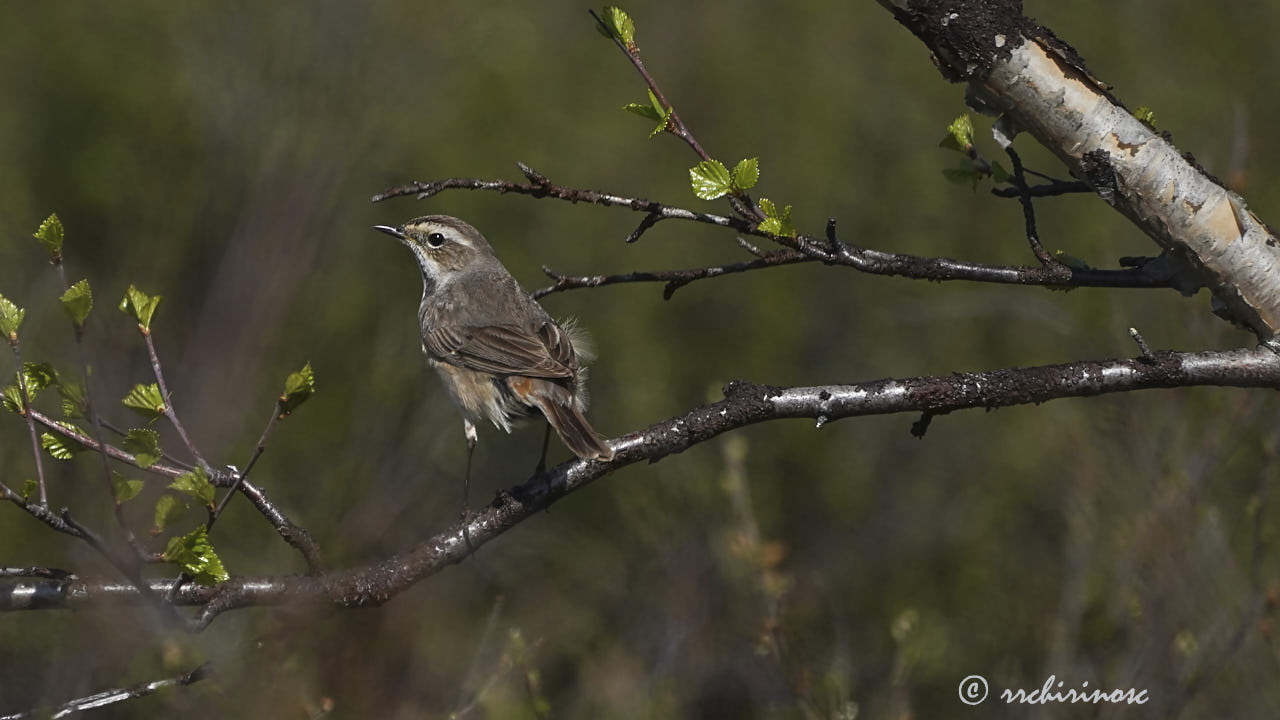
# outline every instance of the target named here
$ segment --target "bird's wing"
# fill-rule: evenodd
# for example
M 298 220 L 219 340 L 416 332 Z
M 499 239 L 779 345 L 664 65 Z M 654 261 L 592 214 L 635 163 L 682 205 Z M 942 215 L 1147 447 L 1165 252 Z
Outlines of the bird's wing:
M 573 347 L 566 334 L 550 319 L 542 321 L 536 328 L 527 328 L 515 325 L 447 326 L 432 328 L 424 338 L 424 345 L 431 354 L 449 363 L 470 369 L 504 375 L 517 375 L 546 378 L 572 378 L 577 368 L 577 360 Z

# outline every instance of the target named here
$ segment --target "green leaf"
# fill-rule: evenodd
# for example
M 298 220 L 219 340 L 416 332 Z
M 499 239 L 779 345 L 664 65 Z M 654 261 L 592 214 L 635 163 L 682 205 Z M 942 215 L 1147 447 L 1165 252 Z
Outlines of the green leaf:
M 202 526 L 184 536 L 171 538 L 163 554 L 163 559 L 178 566 L 198 583 L 205 585 L 213 585 L 227 580 L 229 576 L 209 541 L 206 528 Z
M 625 11 L 615 6 L 605 6 L 602 10 L 602 19 L 612 36 L 618 39 L 631 51 L 635 46 L 634 38 L 635 30 L 634 23 Z
M 159 445 L 159 434 L 154 430 L 143 428 L 134 428 L 129 430 L 122 443 L 124 449 L 134 455 L 138 466 L 144 469 L 156 463 L 161 458 L 161 451 Z
M 155 507 L 152 535 L 157 535 L 163 532 L 168 524 L 180 518 L 187 509 L 186 503 L 176 495 L 166 494 L 160 497 Z
M 966 153 L 972 148 L 974 131 L 972 121 L 968 113 L 965 113 L 955 119 L 947 128 L 947 134 L 938 145 L 941 147 L 954 150 L 959 152 Z
M 122 404 L 149 419 L 154 420 L 166 411 L 166 407 L 157 384 L 153 383 L 148 385 L 137 384 L 126 397 L 122 399 Z
M 42 448 L 53 458 L 61 460 L 70 460 L 76 453 L 86 449 L 83 445 L 64 436 L 47 433 L 41 433 L 40 439 Z
M 36 494 L 39 488 L 38 482 L 34 479 L 27 479 L 24 483 L 22 491 L 23 500 L 28 499 Z
M 150 321 L 162 296 L 150 296 L 139 290 L 131 284 L 119 306 L 120 310 L 134 318 L 144 333 L 150 333 Z
M 623 109 L 645 118 L 652 120 L 659 120 L 663 119 L 660 113 L 652 108 L 650 105 L 639 103 L 630 103 L 623 106 Z
M 976 189 L 977 184 L 982 179 L 983 174 L 975 168 L 969 167 L 962 167 L 958 168 L 945 168 L 941 171 L 947 180 L 954 184 L 971 184 Z
M 19 328 L 26 312 L 0 294 L 0 331 L 6 338 L 12 342 L 16 340 L 18 328 Z
M 732 188 L 730 174 L 726 167 L 717 160 L 711 159 L 699 163 L 689 170 L 692 186 L 696 196 L 705 200 L 714 200 L 730 192 Z
M 78 383 L 63 380 L 58 386 L 58 391 L 62 398 L 62 413 L 64 417 L 72 419 L 84 418 L 87 411 L 87 405 L 84 388 Z
M 58 390 L 62 400 L 62 413 L 65 418 L 74 419 L 85 418 L 87 410 L 87 402 L 84 387 L 79 382 L 65 381 L 58 385 Z
M 279 399 L 280 412 L 282 416 L 290 413 L 313 395 L 315 391 L 315 381 L 312 369 L 308 361 L 301 370 L 290 374 L 286 379 L 283 392 Z
M 59 381 L 57 371 L 48 363 L 25 362 L 24 367 L 24 374 L 29 396 L 33 398 L 36 393 L 48 387 L 58 385 Z
M 1055 259 L 1067 266 L 1079 270 L 1087 270 L 1092 269 L 1085 260 L 1061 250 L 1056 250 L 1054 253 Z
M 769 198 L 761 198 L 759 202 L 761 210 L 766 215 L 766 219 L 757 225 L 758 229 L 778 235 L 795 237 L 795 230 L 791 218 L 792 206 L 788 205 L 779 213 L 775 204 Z
M 647 119 L 659 122 L 649 136 L 651 138 L 661 133 L 667 129 L 668 120 L 671 111 L 663 106 L 651 89 L 648 93 L 650 104 L 646 105 L 639 103 L 633 103 L 623 106 L 624 109 Z
M 1141 122 L 1147 125 L 1154 130 L 1156 127 L 1156 117 L 1154 111 L 1150 108 L 1144 105 L 1137 108 L 1133 113 L 1134 117 Z
M 213 508 L 215 496 L 215 489 L 202 469 L 196 468 L 195 470 L 183 474 L 176 478 L 168 487 L 173 490 L 188 495 L 208 507 Z
M 42 222 L 34 236 L 40 244 L 46 247 L 54 258 L 60 258 L 64 237 L 64 231 L 62 223 L 55 212 Z
M 994 180 L 999 183 L 1006 183 L 1010 182 L 1012 177 L 1011 174 L 1002 167 L 999 162 L 993 162 L 991 165 L 991 174 Z
M 743 190 L 749 189 L 756 185 L 759 178 L 758 157 L 741 160 L 734 169 L 732 175 L 732 186 L 738 189 Z
M 77 327 L 83 325 L 93 305 L 93 300 L 91 290 L 87 280 L 80 280 L 69 288 L 61 297 L 62 305 Z
M 2 400 L 4 408 L 16 414 L 23 414 L 23 402 L 20 388 L 17 384 L 3 387 L 2 394 Z
M 113 470 L 112 475 L 112 479 L 116 504 L 120 505 L 136 497 L 142 489 L 145 483 L 141 480 L 126 478 Z
M 39 392 L 47 387 L 60 385 L 57 374 L 52 366 L 46 363 L 25 362 L 24 367 L 23 378 L 25 382 L 28 399 L 33 402 Z M 14 385 L 7 386 L 2 390 L 4 407 L 12 412 L 22 415 L 23 409 L 21 386 L 16 380 Z

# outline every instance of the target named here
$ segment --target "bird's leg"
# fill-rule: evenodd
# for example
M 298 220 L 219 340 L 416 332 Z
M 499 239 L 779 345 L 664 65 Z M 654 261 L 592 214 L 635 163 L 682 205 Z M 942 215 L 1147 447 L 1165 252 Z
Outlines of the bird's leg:
M 535 476 L 542 476 L 545 472 L 546 457 L 549 445 L 549 441 L 551 430 L 551 426 L 550 421 L 546 421 L 544 429 L 544 438 L 540 458 L 535 469 Z
M 472 459 L 478 436 L 474 424 L 468 419 L 464 419 L 464 432 L 467 444 L 467 457 L 464 478 L 463 501 L 463 510 L 462 514 L 464 539 L 469 552 L 474 552 L 474 548 L 471 543 L 469 532 L 470 511 L 469 506 L 469 487 Z

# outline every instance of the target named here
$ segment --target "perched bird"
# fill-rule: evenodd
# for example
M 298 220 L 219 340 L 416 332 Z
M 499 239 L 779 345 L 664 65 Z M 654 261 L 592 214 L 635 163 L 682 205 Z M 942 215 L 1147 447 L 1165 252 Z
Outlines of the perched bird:
M 413 252 L 421 269 L 424 289 L 418 315 L 424 352 L 462 414 L 468 448 L 467 477 L 477 439 L 476 422 L 484 417 L 508 433 L 517 421 L 541 413 L 549 423 L 537 472 L 544 470 L 550 427 L 576 456 L 586 460 L 611 460 L 614 453 L 583 415 L 587 404 L 585 335 L 570 322 L 559 324 L 524 290 L 501 263 L 482 234 L 470 224 L 450 216 L 432 215 L 413 219 L 398 227 L 374 226 L 378 230 L 397 238 Z

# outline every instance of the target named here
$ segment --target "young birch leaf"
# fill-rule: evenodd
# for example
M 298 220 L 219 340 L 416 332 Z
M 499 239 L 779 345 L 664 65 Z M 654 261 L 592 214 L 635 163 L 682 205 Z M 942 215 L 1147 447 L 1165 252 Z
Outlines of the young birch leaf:
M 84 446 L 75 441 L 60 435 L 55 435 L 46 432 L 41 434 L 40 438 L 42 448 L 52 457 L 59 460 L 70 460 L 75 453 L 85 450 Z
M 602 17 L 610 32 L 630 50 L 635 50 L 634 36 L 635 32 L 634 23 L 627 13 L 620 8 L 613 6 L 605 6 L 602 11 Z
M 983 175 L 977 169 L 970 167 L 962 167 L 960 168 L 945 168 L 941 171 L 948 181 L 954 184 L 971 184 L 975 190 Z
M 994 181 L 998 183 L 1009 183 L 1012 177 L 998 161 L 991 164 L 991 174 Z
M 751 188 L 756 185 L 759 177 L 758 158 L 749 158 L 741 160 L 734 169 L 732 175 L 732 186 L 743 191 Z
M 163 554 L 163 559 L 178 566 L 198 583 L 205 585 L 213 585 L 227 580 L 229 576 L 209 541 L 206 528 L 202 526 L 184 536 L 171 538 Z
M 162 296 L 150 296 L 139 290 L 131 284 L 119 306 L 120 310 L 133 317 L 138 324 L 143 333 L 149 333 L 151 319 Z
M 215 496 L 215 489 L 202 469 L 196 468 L 195 470 L 183 474 L 176 478 L 168 487 L 173 490 L 187 495 L 209 507 L 213 507 Z
M 36 393 L 48 387 L 60 384 L 56 370 L 48 363 L 25 362 L 24 367 L 24 375 L 28 393 L 33 399 Z
M 134 428 L 129 430 L 122 443 L 124 449 L 134 455 L 138 466 L 144 469 L 156 463 L 161 458 L 161 451 L 159 445 L 159 434 L 154 430 L 143 428 Z
M 974 129 L 969 114 L 965 113 L 955 119 L 947 128 L 947 134 L 938 145 L 941 147 L 967 153 L 972 146 Z
M 36 494 L 39 488 L 38 482 L 34 479 L 27 479 L 24 483 L 21 494 L 23 499 L 25 500 L 30 498 Z
M 137 496 L 143 488 L 144 484 L 142 480 L 126 478 L 113 470 L 112 477 L 116 505 L 122 504 Z
M 11 342 L 16 341 L 18 329 L 26 312 L 0 294 L 0 332 Z
M 315 381 L 312 369 L 308 361 L 301 370 L 290 374 L 286 379 L 284 390 L 278 401 L 281 415 L 288 415 L 315 393 Z
M 759 204 L 766 217 L 773 218 L 777 218 L 777 211 L 773 202 L 767 198 L 761 198 Z
M 64 309 L 78 327 L 83 325 L 93 305 L 93 300 L 91 290 L 87 280 L 81 280 L 70 287 L 61 297 L 61 302 Z
M 23 414 L 23 402 L 20 388 L 17 384 L 4 387 L 0 392 L 4 408 L 16 414 Z
M 47 248 L 55 259 L 60 258 L 64 237 L 64 231 L 62 223 L 55 212 L 42 222 L 34 236 L 41 244 Z
M 782 235 L 782 228 L 780 220 L 774 217 L 767 217 L 765 220 L 760 222 L 757 226 L 759 230 L 776 235 Z
M 151 532 L 152 536 L 161 534 L 170 522 L 177 520 L 185 513 L 187 506 L 180 498 L 174 495 L 166 494 L 160 497 L 155 507 L 153 525 Z
M 137 384 L 121 402 L 124 406 L 151 420 L 156 419 L 166 411 L 166 407 L 157 384 L 153 383 L 148 385 Z
M 64 417 L 74 419 L 85 418 L 87 407 L 84 388 L 81 384 L 68 381 L 63 381 L 58 386 L 58 391 L 62 398 L 62 412 Z
M 692 187 L 696 196 L 705 200 L 714 200 L 730 192 L 732 188 L 730 174 L 726 167 L 719 161 L 713 159 L 700 162 L 689 170 Z
M 623 109 L 644 118 L 656 121 L 665 119 L 664 114 L 655 98 L 650 104 L 636 103 L 630 103 L 623 106 Z M 650 97 L 653 98 L 653 94 L 650 90 Z

